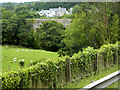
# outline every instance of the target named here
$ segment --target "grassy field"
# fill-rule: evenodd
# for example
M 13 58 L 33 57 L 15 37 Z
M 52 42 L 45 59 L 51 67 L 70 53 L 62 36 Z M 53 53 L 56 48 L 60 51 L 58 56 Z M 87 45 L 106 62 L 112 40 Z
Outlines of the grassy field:
M 70 83 L 62 87 L 63 88 L 83 88 L 85 86 L 90 84 L 92 80 L 93 82 L 102 78 L 118 70 L 118 65 L 114 65 L 113 67 L 109 68 L 98 73 L 89 77 L 78 80 L 75 82 Z
M 51 59 L 56 60 L 54 59 L 58 58 L 58 54 L 56 52 L 52 52 L 43 50 L 31 49 L 23 48 L 19 48 L 15 46 L 11 46 L 5 47 L 7 46 L 0 46 L 0 48 L 2 47 L 2 72 L 8 71 L 11 70 L 9 71 L 15 70 L 19 70 L 20 68 L 19 64 L 19 60 L 20 60 L 24 59 L 25 63 L 25 67 L 24 68 L 30 65 L 32 59 L 32 61 L 38 61 L 42 60 L 41 61 L 45 59 L 45 60 L 47 59 Z M 16 60 L 16 62 L 14 62 L 14 58 L 18 58 Z

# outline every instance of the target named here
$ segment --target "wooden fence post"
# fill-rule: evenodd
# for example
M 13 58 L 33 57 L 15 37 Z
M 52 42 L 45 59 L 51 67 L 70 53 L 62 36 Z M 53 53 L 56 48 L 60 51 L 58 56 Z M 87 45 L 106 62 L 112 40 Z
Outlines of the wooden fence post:
M 70 83 L 71 80 L 71 70 L 70 59 L 68 61 L 68 79 Z
M 66 68 L 66 82 L 70 82 L 71 80 L 71 70 L 70 59 L 67 58 L 66 61 L 67 62 L 66 65 L 67 63 Z
M 118 61 L 118 53 L 116 48 L 116 64 Z
M 31 80 L 30 88 L 32 88 L 32 77 Z
M 117 49 L 113 51 L 113 64 L 116 64 L 118 61 L 117 57 L 118 58 L 117 52 L 118 54 L 117 50 Z
M 98 52 L 97 54 L 97 73 L 98 71 Z
M 120 49 L 119 47 L 117 54 L 118 52 L 118 59 L 117 57 L 118 62 L 117 60 L 118 64 L 120 64 Z
M 103 56 L 104 64 L 104 68 L 106 68 L 107 56 L 108 55 L 104 53 Z
M 96 54 L 94 60 L 94 72 L 96 73 L 98 69 L 98 65 L 97 67 L 98 63 L 98 54 Z
M 0 90 L 2 89 L 2 79 L 0 79 Z
M 52 90 L 54 88 L 53 85 L 53 78 L 51 84 Z

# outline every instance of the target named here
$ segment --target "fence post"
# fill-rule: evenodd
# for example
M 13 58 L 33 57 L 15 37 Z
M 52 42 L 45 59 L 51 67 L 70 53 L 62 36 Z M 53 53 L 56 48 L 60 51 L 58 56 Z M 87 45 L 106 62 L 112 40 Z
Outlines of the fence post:
M 70 59 L 68 61 L 68 79 L 70 83 L 71 80 L 71 70 Z
M 53 85 L 53 78 L 51 84 L 52 90 L 54 88 Z
M 118 64 L 120 64 L 120 48 L 119 46 L 118 50 L 117 54 L 118 52 L 118 59 L 117 57 L 118 62 L 117 60 Z
M 98 54 L 96 54 L 94 60 L 94 72 L 96 73 L 98 69 L 98 65 L 97 67 L 98 63 Z
M 67 63 L 66 68 L 66 82 L 70 82 L 71 80 L 71 70 L 70 59 L 68 58 L 66 58 L 66 63 L 67 61 L 66 65 Z
M 30 84 L 30 88 L 32 88 L 32 78 L 31 78 L 31 84 Z M 31 76 L 32 77 L 32 76 Z
M 118 54 L 117 49 L 113 51 L 113 64 L 116 64 L 118 60 L 117 57 L 118 59 L 117 52 Z
M 103 53 L 103 57 L 104 63 L 104 68 L 106 68 L 107 56 L 107 54 Z
M 2 89 L 2 77 L 0 80 L 0 90 Z
M 118 53 L 116 48 L 116 64 L 118 61 Z

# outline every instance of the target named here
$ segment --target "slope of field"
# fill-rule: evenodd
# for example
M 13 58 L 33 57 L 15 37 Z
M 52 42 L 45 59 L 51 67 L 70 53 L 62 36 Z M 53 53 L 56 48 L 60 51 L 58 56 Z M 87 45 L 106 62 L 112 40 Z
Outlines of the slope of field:
M 33 62 L 34 61 L 43 61 L 49 59 L 53 59 L 54 61 L 57 57 L 58 59 L 58 54 L 55 52 L 51 52 L 43 50 L 33 49 L 19 48 L 15 46 L 11 46 L 5 47 L 7 46 L 0 46 L 1 47 L 2 47 L 2 72 L 8 71 L 11 70 L 9 71 L 15 70 L 19 70 L 20 68 L 19 64 L 19 60 L 20 60 L 24 59 L 25 63 L 25 67 L 24 68 L 30 65 L 32 59 Z M 16 58 L 16 62 L 14 62 L 14 58 Z

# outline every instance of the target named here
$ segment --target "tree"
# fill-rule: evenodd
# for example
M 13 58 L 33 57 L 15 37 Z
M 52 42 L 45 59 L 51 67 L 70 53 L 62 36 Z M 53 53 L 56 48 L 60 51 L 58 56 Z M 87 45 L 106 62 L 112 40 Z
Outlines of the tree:
M 13 13 L 9 10 L 6 10 L 6 8 L 2 8 L 1 12 L 2 10 L 2 19 L 9 19 L 12 15 L 13 17 Z
M 14 11 L 15 3 L 11 3 L 9 2 L 7 3 L 2 3 L 2 7 L 7 9 L 8 10 L 12 11 L 13 9 Z
M 28 47 L 29 45 L 27 38 L 28 40 L 28 36 L 30 31 L 30 25 L 28 25 L 26 21 L 26 17 L 23 15 L 17 15 L 14 13 L 11 14 L 9 10 L 5 10 L 4 8 L 3 12 L 4 18 L 2 20 L 2 43 L 5 44 L 9 44 L 20 45 Z M 10 13 L 11 16 L 9 16 Z M 8 14 L 8 17 L 7 15 Z
M 119 21 L 118 14 L 113 13 L 112 11 L 112 7 L 113 7 L 111 3 L 98 3 L 98 5 L 90 4 L 89 3 L 89 8 L 87 4 L 83 4 L 82 3 L 81 8 L 75 15 L 75 17 L 70 25 L 67 27 L 65 35 L 66 39 L 65 37 L 64 41 L 66 45 L 63 49 L 60 49 L 65 53 L 71 56 L 73 53 L 77 52 L 83 48 L 85 48 L 89 46 L 91 46 L 95 48 L 99 48 L 100 46 L 105 44 L 114 43 L 118 40 L 119 40 L 119 36 L 120 30 L 118 26 L 119 25 Z
M 73 9 L 72 13 L 76 13 L 80 10 L 80 6 L 79 5 L 75 5 L 73 8 Z
M 114 43 L 118 40 L 119 36 L 120 28 L 119 30 L 118 24 L 119 26 L 119 21 L 118 12 L 116 12 L 113 10 L 114 6 L 116 3 L 100 3 L 97 7 L 100 9 L 98 13 L 96 15 L 97 19 L 98 18 L 96 23 L 98 23 L 98 26 L 97 26 L 101 32 L 101 35 L 103 40 L 103 44 Z
M 61 41 L 63 38 L 62 34 L 64 31 L 64 26 L 62 24 L 55 21 L 45 21 L 47 22 L 42 22 L 43 25 L 40 25 L 40 28 L 37 29 L 38 37 L 39 45 L 41 50 L 42 49 L 52 51 L 58 51 L 61 47 Z

